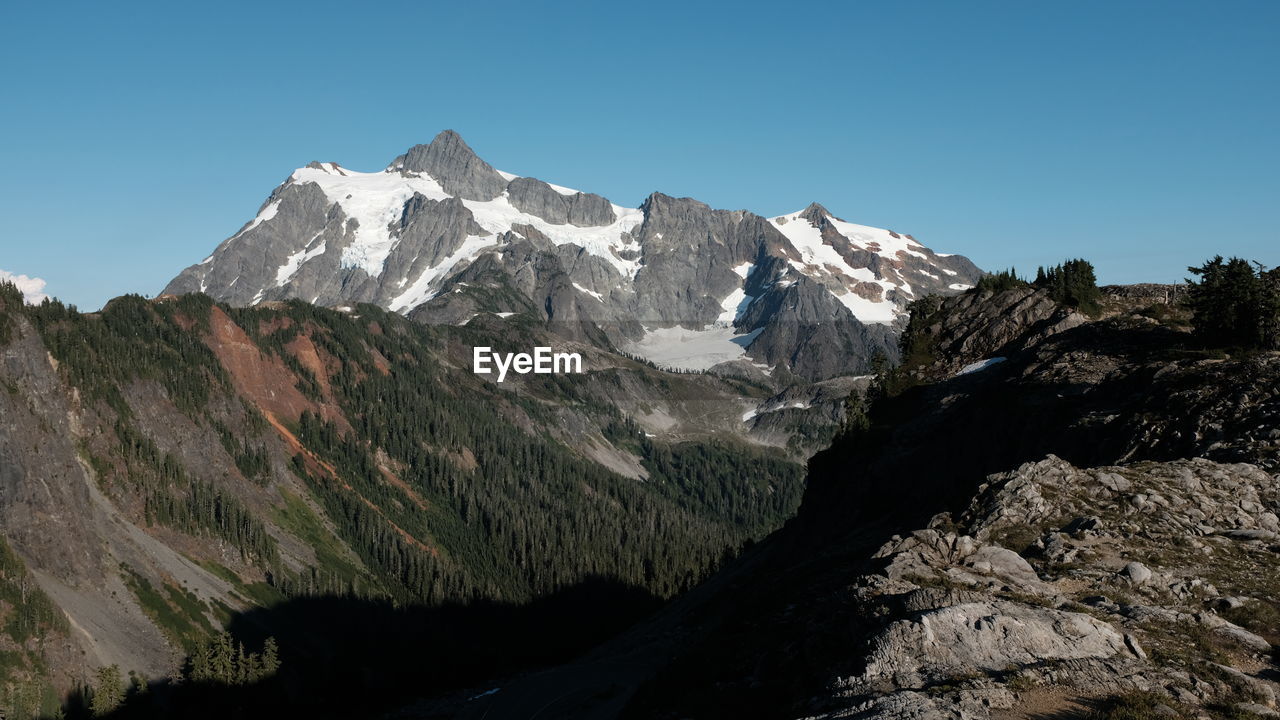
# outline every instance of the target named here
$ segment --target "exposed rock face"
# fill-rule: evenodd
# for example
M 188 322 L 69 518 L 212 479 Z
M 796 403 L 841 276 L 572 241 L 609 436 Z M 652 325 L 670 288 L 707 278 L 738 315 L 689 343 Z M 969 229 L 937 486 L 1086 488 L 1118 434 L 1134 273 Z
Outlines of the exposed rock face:
M 543 181 L 532 178 L 516 178 L 506 187 L 511 204 L 523 212 L 540 217 L 555 225 L 572 224 L 580 227 L 605 226 L 612 224 L 617 219 L 608 200 L 598 195 L 579 192 L 568 194 L 559 192 Z
M 1109 658 L 1128 652 L 1123 639 L 1111 626 L 1086 614 L 1061 611 L 996 600 L 954 605 L 926 612 L 914 618 L 896 621 L 872 640 L 865 673 L 844 681 L 842 687 L 851 688 L 871 685 L 885 679 L 900 687 L 923 687 L 929 682 L 974 672 L 997 672 L 1014 665 L 1023 666 L 1062 660 Z
M 1271 527 L 1280 504 L 1280 479 L 1250 465 L 1222 465 L 1203 460 L 1080 469 L 1053 456 L 993 477 L 956 521 L 945 515 L 934 519 L 933 527 L 887 543 L 877 555 L 888 562 L 883 572 L 858 578 L 852 593 L 854 606 L 879 619 L 870 623 L 860 673 L 833 679 L 822 717 L 861 717 L 873 708 L 879 718 L 928 718 L 940 708 L 966 708 L 963 717 L 987 718 L 993 708 L 1013 708 L 1050 684 L 1093 698 L 1139 690 L 1153 691 L 1184 707 L 1247 701 L 1273 706 L 1277 687 L 1261 670 L 1270 662 L 1271 641 L 1229 619 L 1249 622 L 1277 638 L 1280 628 L 1270 625 L 1268 582 L 1280 569 L 1280 556 L 1269 550 L 1255 550 L 1229 532 Z M 1230 663 L 1214 665 L 1196 654 L 1205 633 Z M 1245 590 L 1250 597 L 1233 608 L 1218 601 L 1223 593 Z M 1001 699 L 985 705 L 970 702 L 977 696 Z M 1094 523 L 1061 520 L 1092 516 Z M 973 571 L 1004 568 L 988 576 Z M 1191 665 L 1169 658 L 1193 657 Z
M 638 209 L 615 206 L 603 197 L 497 171 L 475 155 L 456 133 L 445 131 L 428 145 L 415 146 L 380 173 L 358 173 L 331 163 L 313 163 L 292 173 L 250 222 L 201 263 L 186 269 L 165 288 L 165 294 L 201 292 L 238 306 L 294 298 L 321 305 L 348 306 L 367 301 L 433 324 L 465 323 L 478 312 L 509 313 L 517 305 L 569 338 L 594 340 L 680 369 L 705 369 L 719 362 L 753 362 L 763 369 L 782 367 L 808 381 L 864 373 L 875 355 L 897 358 L 897 337 L 908 303 L 930 293 L 954 294 L 975 283 L 981 272 L 963 257 L 937 254 L 906 235 L 844 222 L 816 203 L 799 213 L 769 219 L 744 211 L 715 210 L 693 199 L 651 194 Z M 673 332 L 683 340 L 670 342 L 663 332 Z M 487 277 L 483 288 L 472 282 L 480 275 Z M 524 302 L 512 302 L 511 292 L 524 296 Z
M 462 199 L 481 201 L 492 200 L 502 193 L 508 183 L 493 167 L 478 157 L 459 135 L 451 130 L 442 131 L 429 145 L 415 145 L 405 155 L 393 162 L 391 167 L 407 173 L 426 173 L 439 182 L 447 193 Z
M 55 366 L 32 327 L 24 320 L 15 317 L 12 332 L 15 337 L 7 344 L 0 344 L 0 380 L 12 391 L 0 393 L 0 524 L 16 550 L 56 577 L 69 580 L 75 578 L 100 579 L 104 576 L 103 548 L 96 542 L 89 524 L 72 525 L 55 535 L 50 533 L 49 519 L 63 515 L 93 517 L 87 472 L 75 459 L 73 400 L 60 384 Z M 38 478 L 40 482 L 30 482 L 27 478 Z
M 932 347 L 937 359 L 932 365 L 919 371 L 933 378 L 950 377 L 967 365 L 994 357 L 1003 357 L 1039 343 L 1051 335 L 1083 324 L 1086 319 L 1080 314 L 1053 301 L 1045 290 L 1024 288 L 995 293 L 968 293 L 943 300 L 939 308 L 919 331 Z

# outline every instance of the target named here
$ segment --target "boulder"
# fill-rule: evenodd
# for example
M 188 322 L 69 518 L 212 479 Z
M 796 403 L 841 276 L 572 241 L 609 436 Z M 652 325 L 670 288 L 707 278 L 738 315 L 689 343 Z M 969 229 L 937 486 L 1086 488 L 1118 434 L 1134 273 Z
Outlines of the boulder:
M 1134 587 L 1140 587 L 1150 581 L 1153 575 L 1152 571 L 1144 565 L 1135 561 L 1127 564 L 1119 573 L 1122 578 L 1127 579 Z

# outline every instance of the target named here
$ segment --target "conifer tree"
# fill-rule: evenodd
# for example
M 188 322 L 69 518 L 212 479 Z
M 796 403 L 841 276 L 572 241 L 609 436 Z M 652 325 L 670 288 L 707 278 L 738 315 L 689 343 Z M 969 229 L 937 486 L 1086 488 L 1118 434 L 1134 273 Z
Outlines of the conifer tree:
M 1038 288 L 1047 289 L 1051 298 L 1058 302 L 1077 309 L 1086 314 L 1096 315 L 1100 310 L 1101 291 L 1097 286 L 1094 268 L 1091 263 L 1083 259 L 1073 259 L 1048 269 L 1039 268 L 1034 284 Z
M 114 664 L 110 666 L 100 667 L 96 672 L 96 681 L 90 705 L 91 710 L 94 716 L 104 716 L 118 708 L 125 698 L 125 688 L 121 676 L 119 666 Z
M 1199 281 L 1188 279 L 1188 295 L 1186 303 L 1193 313 L 1192 323 L 1196 335 L 1208 345 L 1217 347 L 1266 348 L 1280 347 L 1280 273 L 1239 258 L 1224 260 L 1222 256 L 1216 256 L 1201 266 L 1187 268 Z

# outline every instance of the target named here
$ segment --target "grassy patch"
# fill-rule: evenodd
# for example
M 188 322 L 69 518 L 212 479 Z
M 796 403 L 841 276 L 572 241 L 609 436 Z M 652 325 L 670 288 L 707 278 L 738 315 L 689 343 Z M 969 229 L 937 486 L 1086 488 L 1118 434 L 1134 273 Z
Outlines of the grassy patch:
M 242 581 L 234 572 L 222 564 L 212 560 L 197 560 L 193 558 L 189 558 L 206 570 L 220 578 L 234 585 L 241 585 Z
M 329 572 L 347 582 L 353 581 L 364 573 L 339 550 L 341 542 L 327 530 L 320 519 L 300 497 L 282 488 L 280 492 L 285 504 L 273 510 L 273 519 L 283 529 L 306 544 L 314 550 L 318 568 Z
M 265 582 L 246 583 L 230 569 L 215 561 L 199 561 L 200 566 L 234 586 L 235 592 L 243 601 L 262 607 L 270 607 L 285 600 L 285 596 L 276 588 Z M 216 615 L 220 616 L 225 615 L 229 618 L 233 611 L 230 607 L 219 601 L 213 599 L 212 608 Z
M 993 531 L 990 536 L 991 542 L 995 544 L 1022 554 L 1042 535 L 1039 529 L 1026 524 L 1014 524 Z
M 188 618 L 202 631 L 212 635 L 216 630 L 209 621 L 205 613 L 209 609 L 207 604 L 198 598 L 194 592 L 166 583 L 165 587 L 170 603 Z
M 1173 718 L 1187 718 L 1186 713 L 1172 700 L 1159 694 L 1148 692 L 1135 692 L 1113 698 L 1106 702 L 1100 716 L 1106 720 L 1169 720 Z M 1162 707 L 1173 711 L 1175 715 L 1169 715 Z
M 192 652 L 199 642 L 213 634 L 214 630 L 204 614 L 208 607 L 192 594 L 166 582 L 163 591 L 158 590 L 145 578 L 122 564 L 122 578 L 136 598 L 144 612 L 171 641 L 188 652 Z
M 1255 600 L 1238 607 L 1223 611 L 1221 615 L 1227 620 L 1262 636 L 1274 644 L 1280 643 L 1280 608 L 1275 603 L 1265 600 Z
M 250 584 L 237 586 L 241 593 L 251 602 L 261 607 L 271 607 L 284 601 L 286 597 L 277 589 L 264 581 Z

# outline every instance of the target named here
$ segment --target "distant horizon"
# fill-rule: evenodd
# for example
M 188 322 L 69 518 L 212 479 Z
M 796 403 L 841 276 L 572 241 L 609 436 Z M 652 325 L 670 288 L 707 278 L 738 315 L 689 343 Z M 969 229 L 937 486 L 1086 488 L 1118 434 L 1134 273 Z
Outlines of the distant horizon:
M 772 218 L 817 202 L 850 222 L 908 233 L 938 253 L 964 255 L 988 272 L 1014 267 L 1024 274 L 1077 256 L 1094 262 L 1101 284 L 1175 283 L 1216 253 L 1280 266 L 1279 97 L 1273 88 L 1280 52 L 1270 30 L 1280 24 L 1280 4 L 1260 0 L 1031 6 L 994 0 L 962 4 L 920 1 L 886 7 L 843 3 L 694 5 L 659 2 L 643 14 L 574 3 L 437 8 L 397 2 L 355 15 L 338 3 L 176 7 L 144 1 L 129 8 L 24 6 L 10 10 L 0 36 L 10 110 L 0 118 L 0 208 L 8 222 L 0 249 L 0 270 L 88 311 L 121 294 L 155 295 L 184 268 L 201 260 L 247 221 L 289 171 L 318 160 L 369 173 L 444 129 L 456 129 L 479 156 L 500 170 L 598 194 L 631 208 L 654 191 Z

